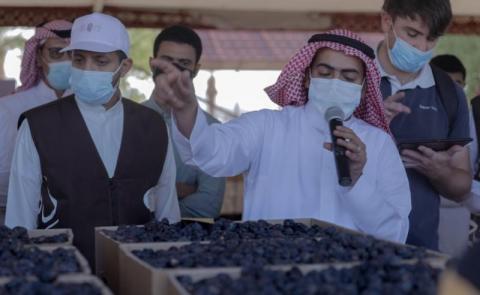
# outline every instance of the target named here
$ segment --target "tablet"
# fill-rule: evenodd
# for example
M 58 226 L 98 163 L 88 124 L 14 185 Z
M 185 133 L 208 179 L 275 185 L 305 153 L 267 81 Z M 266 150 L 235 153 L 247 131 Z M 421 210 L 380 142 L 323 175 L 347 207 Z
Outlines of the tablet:
M 424 146 L 429 148 L 435 151 L 443 151 L 447 150 L 453 146 L 457 145 L 464 146 L 471 142 L 473 138 L 460 138 L 456 139 L 414 139 L 410 140 L 406 139 L 400 140 L 397 141 L 397 146 L 399 150 L 409 149 L 413 150 L 417 150 L 419 146 Z

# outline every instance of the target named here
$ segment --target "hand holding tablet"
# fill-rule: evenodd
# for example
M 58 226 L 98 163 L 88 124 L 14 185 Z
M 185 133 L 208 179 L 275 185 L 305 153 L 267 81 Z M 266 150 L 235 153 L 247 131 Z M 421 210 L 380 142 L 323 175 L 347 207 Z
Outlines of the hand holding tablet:
M 405 139 L 397 141 L 397 148 L 401 151 L 405 149 L 418 150 L 418 146 L 424 146 L 429 148 L 435 151 L 445 151 L 456 145 L 464 146 L 471 142 L 473 138 L 461 138 L 457 139 Z

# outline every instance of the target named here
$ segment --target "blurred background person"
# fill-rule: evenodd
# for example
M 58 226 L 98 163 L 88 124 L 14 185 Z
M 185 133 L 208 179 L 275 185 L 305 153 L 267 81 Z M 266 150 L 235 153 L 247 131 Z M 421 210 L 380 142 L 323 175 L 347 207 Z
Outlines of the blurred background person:
M 20 76 L 22 85 L 17 89 L 15 93 L 1 98 L 0 103 L 0 225 L 4 220 L 10 169 L 17 131 L 19 117 L 25 111 L 70 94 L 68 90 L 71 70 L 71 64 L 70 53 L 61 51 L 69 42 L 72 23 L 64 20 L 55 20 L 39 26 L 35 29 L 35 34 L 25 43 Z
M 173 142 L 175 160 L 177 169 L 176 176 L 176 185 L 180 208 L 182 217 L 215 218 L 219 217 L 222 206 L 225 189 L 225 178 L 219 177 L 213 177 L 203 172 L 197 167 L 184 164 L 179 155 L 174 143 Z M 173 25 L 162 30 L 155 39 L 153 49 L 153 58 L 157 58 L 168 61 L 172 63 L 180 68 L 189 72 L 192 80 L 195 78 L 201 66 L 199 62 L 202 54 L 202 42 L 197 33 L 188 27 L 179 25 Z M 152 97 L 142 104 L 158 112 L 164 119 L 171 134 L 172 119 L 171 114 L 171 110 L 168 105 L 162 105 Z M 209 124 L 216 123 L 220 122 L 202 110 L 198 109 L 204 113 Z M 152 70 L 155 76 L 155 70 L 153 67 Z

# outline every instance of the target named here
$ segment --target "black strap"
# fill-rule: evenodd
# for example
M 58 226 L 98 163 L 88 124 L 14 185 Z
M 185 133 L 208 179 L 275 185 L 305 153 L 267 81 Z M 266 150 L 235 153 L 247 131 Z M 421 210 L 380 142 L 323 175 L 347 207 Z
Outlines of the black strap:
M 47 23 L 49 22 L 46 21 L 44 21 L 42 22 L 37 25 L 36 24 L 36 28 L 38 28 L 42 27 Z
M 59 37 L 59 38 L 66 39 L 71 37 L 71 30 L 49 30 L 53 33 Z
M 59 37 L 59 38 L 66 39 L 71 37 L 71 30 L 56 30 L 45 28 L 43 28 L 50 31 Z M 40 28 L 44 26 L 44 25 L 48 23 L 49 22 L 45 21 L 36 26 L 36 28 Z
M 477 96 L 471 100 L 472 112 L 475 128 L 476 129 L 477 141 L 478 151 L 480 151 L 480 100 L 480 96 Z M 479 181 L 480 181 L 480 169 L 478 169 L 478 159 L 479 161 L 480 157 L 477 156 L 477 160 L 476 158 L 475 160 L 477 164 L 474 168 L 479 170 L 475 171 L 475 179 Z
M 457 94 L 456 87 L 457 87 L 455 83 L 446 72 L 433 65 L 431 65 L 432 70 L 437 90 L 438 90 L 442 104 L 447 113 L 448 119 L 448 126 L 449 130 L 448 134 L 450 137 L 453 127 L 455 121 L 459 106 L 459 101 L 460 99 Z
M 21 125 L 26 118 L 25 113 L 22 113 L 19 117 L 17 124 L 17 128 L 18 130 L 21 126 Z
M 330 34 L 314 34 L 308 41 L 308 43 L 320 42 L 325 41 L 333 42 L 342 44 L 359 50 L 370 58 L 375 60 L 375 55 L 374 51 L 371 47 L 366 44 L 362 42 L 348 37 Z

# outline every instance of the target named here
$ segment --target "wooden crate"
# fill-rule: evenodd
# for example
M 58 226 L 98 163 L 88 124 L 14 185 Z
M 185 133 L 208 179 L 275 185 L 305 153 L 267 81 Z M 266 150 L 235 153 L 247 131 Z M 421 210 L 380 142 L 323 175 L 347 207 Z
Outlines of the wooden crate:
M 226 274 L 235 279 L 240 277 L 242 269 L 240 268 L 228 268 L 218 269 L 205 268 L 201 269 L 185 269 L 171 270 L 165 274 L 168 279 L 166 286 L 163 292 L 157 293 L 155 294 L 182 295 L 191 295 L 178 280 L 177 277 L 186 275 L 191 277 L 194 282 L 214 277 L 220 274 Z M 282 271 L 287 271 L 295 266 L 299 268 L 302 273 L 307 273 L 311 271 L 321 271 L 333 267 L 338 269 L 345 268 L 350 268 L 361 264 L 363 262 L 357 262 L 355 263 L 329 263 L 323 264 L 301 265 L 275 266 L 268 266 L 267 269 Z M 427 262 L 432 266 L 437 268 L 444 269 L 447 261 L 442 259 L 431 259 Z M 417 261 L 405 261 L 405 264 L 414 263 Z
M 111 291 L 99 278 L 91 275 L 85 274 L 71 274 L 59 276 L 53 284 L 58 283 L 87 283 L 91 284 L 95 286 L 100 290 L 102 295 L 114 295 Z M 0 286 L 4 285 L 11 281 L 11 279 L 5 278 L 0 278 Z M 30 278 L 28 280 L 34 280 L 36 279 Z
M 120 253 L 118 268 L 119 273 L 118 278 L 119 282 L 118 289 L 120 295 L 147 294 L 167 294 L 168 280 L 168 274 L 178 269 L 165 269 L 155 268 L 146 262 L 134 255 L 131 251 L 144 249 L 161 250 L 167 250 L 172 247 L 179 247 L 190 244 L 191 242 L 175 243 L 147 243 L 125 244 L 119 245 Z M 334 227 L 339 231 L 357 235 L 365 235 L 361 233 L 323 221 L 312 219 L 298 219 L 294 222 L 306 224 L 305 225 L 309 226 L 317 225 L 321 227 Z M 438 260 L 442 265 L 449 257 L 430 250 L 430 254 L 435 254 L 433 260 Z M 283 220 L 270 220 L 269 223 L 274 224 L 280 224 L 284 222 Z M 222 267 L 208 268 L 213 271 L 226 269 Z M 389 242 L 390 243 L 404 247 L 413 247 L 397 243 Z M 207 240 L 200 243 L 209 243 Z
M 68 238 L 67 242 L 63 243 L 38 244 L 35 244 L 40 246 L 51 245 L 72 245 L 73 243 L 73 233 L 71 229 L 36 229 L 34 230 L 29 230 L 28 233 L 28 237 L 30 238 L 47 237 L 55 236 L 61 234 L 67 234 Z
M 55 245 L 45 245 L 43 246 L 37 246 L 39 249 L 50 252 L 53 252 L 55 249 L 62 248 L 69 250 L 71 249 L 74 250 L 75 255 L 77 259 L 77 261 L 80 267 L 80 272 L 78 273 L 87 274 L 92 274 L 91 269 L 87 260 L 86 259 L 79 251 L 76 247 L 67 245 L 63 245 L 59 246 Z
M 95 274 L 104 280 L 107 284 L 115 293 L 119 293 L 119 247 L 123 244 L 135 244 L 133 243 L 122 243 L 115 240 L 103 232 L 105 230 L 116 230 L 118 226 L 111 226 L 107 227 L 95 227 Z M 213 219 L 203 218 L 183 218 L 182 221 L 188 221 L 208 223 L 213 223 Z M 138 226 L 142 228 L 142 225 Z
M 32 246 L 26 246 L 29 248 L 33 247 L 37 248 L 42 251 L 50 252 L 50 253 L 57 249 L 61 248 L 64 249 L 69 250 L 73 250 L 80 270 L 78 272 L 74 273 L 71 274 L 72 275 L 76 275 L 80 274 L 89 275 L 91 274 L 91 270 L 89 265 L 86 259 L 78 250 L 78 249 L 73 246 L 69 245 L 44 245 L 40 246 L 34 245 L 30 245 Z M 0 279 L 4 281 L 12 279 L 12 277 L 10 276 L 6 276 L 4 277 L 0 277 Z M 69 274 L 60 274 L 60 276 L 69 275 Z M 30 278 L 34 279 L 34 277 Z

